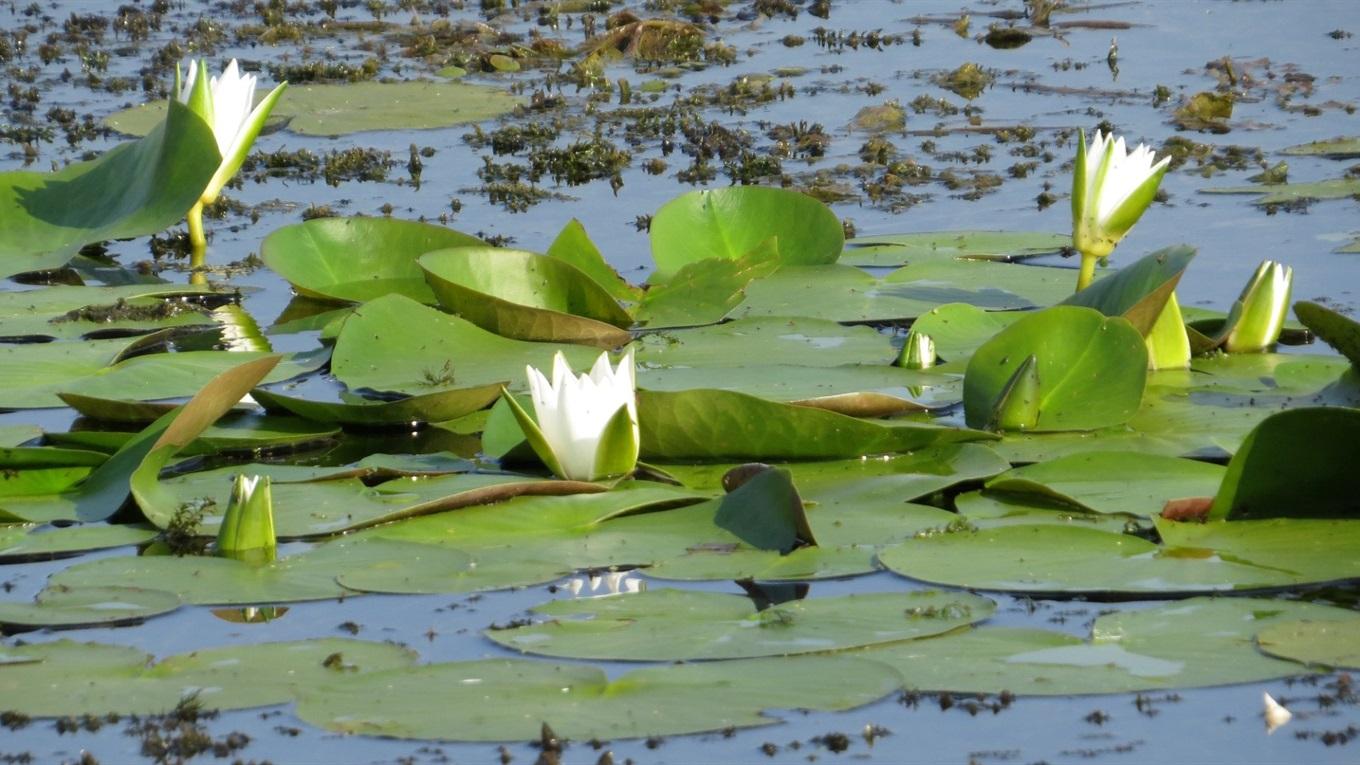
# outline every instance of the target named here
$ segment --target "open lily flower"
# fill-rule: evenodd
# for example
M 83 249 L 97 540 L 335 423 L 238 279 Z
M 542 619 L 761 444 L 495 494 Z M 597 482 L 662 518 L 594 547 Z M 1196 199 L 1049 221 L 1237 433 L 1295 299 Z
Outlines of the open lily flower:
M 551 380 L 533 367 L 526 368 L 536 419 L 530 417 L 509 394 L 505 395 L 531 447 L 548 468 L 559 477 L 571 480 L 591 481 L 630 473 L 635 467 L 639 451 L 639 430 L 636 407 L 634 362 L 631 348 L 616 369 L 611 366 L 607 354 L 601 354 L 589 373 L 576 376 L 561 352 L 555 355 Z
M 1084 133 L 1080 134 L 1072 189 L 1073 243 L 1083 259 L 1077 289 L 1088 286 L 1093 277 L 1095 261 L 1108 256 L 1150 205 L 1166 171 L 1170 157 L 1154 162 L 1154 150 L 1140 143 L 1131 153 L 1126 150 L 1124 139 L 1097 132 L 1088 147 Z
M 269 477 L 239 475 L 234 482 L 232 497 L 218 533 L 216 548 L 218 555 L 252 563 L 267 563 L 275 560 L 276 548 L 276 537 L 273 519 L 271 486 Z
M 1265 260 L 1259 266 L 1243 291 L 1234 309 L 1239 315 L 1236 323 L 1224 342 L 1224 349 L 1229 352 L 1257 352 L 1266 350 L 1278 340 L 1289 308 L 1292 288 L 1293 272 L 1291 268 L 1270 260 Z
M 202 207 L 216 201 L 223 187 L 238 171 L 287 84 L 280 83 L 257 105 L 253 105 L 256 82 L 255 75 L 243 75 L 236 60 L 232 59 L 220 76 L 210 78 L 206 62 L 200 60 L 190 68 L 186 79 L 176 70 L 176 97 L 192 109 L 212 127 L 222 161 L 189 217 L 190 233 L 196 248 L 202 243 Z

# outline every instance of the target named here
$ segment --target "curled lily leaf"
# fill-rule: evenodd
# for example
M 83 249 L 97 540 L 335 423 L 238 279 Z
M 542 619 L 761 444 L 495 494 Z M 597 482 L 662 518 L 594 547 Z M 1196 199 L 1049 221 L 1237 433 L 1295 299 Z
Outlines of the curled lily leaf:
M 934 366 L 937 361 L 937 355 L 934 341 L 928 334 L 922 333 L 914 329 L 909 331 L 902 349 L 896 362 L 896 366 L 916 370 L 926 369 Z
M 509 394 L 505 397 L 531 447 L 552 473 L 564 479 L 590 481 L 631 473 L 636 465 L 640 443 L 636 404 L 634 362 L 631 349 L 616 368 L 610 366 L 607 353 L 601 355 L 588 374 L 575 375 L 561 352 L 554 357 L 551 380 L 533 367 L 526 367 L 535 414 L 532 418 Z
M 250 563 L 267 563 L 275 560 L 276 548 L 276 537 L 273 519 L 271 486 L 269 477 L 239 475 L 236 478 L 230 503 L 222 522 L 216 542 L 216 548 L 218 555 Z
M 1239 298 L 1238 305 L 1233 307 L 1240 313 L 1235 324 L 1224 342 L 1224 349 L 1229 352 L 1262 352 L 1278 341 L 1288 309 L 1292 289 L 1293 269 L 1271 260 L 1265 260 L 1258 267 Z
M 1088 146 L 1083 133 L 1079 134 L 1079 145 L 1074 171 L 1072 196 L 1073 244 L 1083 257 L 1078 289 L 1086 287 L 1093 277 L 1095 261 L 1108 256 L 1151 204 L 1169 163 L 1169 156 L 1155 162 L 1153 149 L 1141 144 L 1131 152 L 1126 149 L 1124 139 L 1098 131 Z

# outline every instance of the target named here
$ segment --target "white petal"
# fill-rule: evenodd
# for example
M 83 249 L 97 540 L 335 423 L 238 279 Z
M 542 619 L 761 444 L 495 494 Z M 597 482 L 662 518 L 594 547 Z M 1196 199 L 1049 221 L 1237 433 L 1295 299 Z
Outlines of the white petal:
M 1269 693 L 1265 692 L 1263 696 L 1265 722 L 1268 735 L 1273 733 L 1278 728 L 1288 723 L 1292 718 L 1292 713 L 1286 708 L 1275 700 Z

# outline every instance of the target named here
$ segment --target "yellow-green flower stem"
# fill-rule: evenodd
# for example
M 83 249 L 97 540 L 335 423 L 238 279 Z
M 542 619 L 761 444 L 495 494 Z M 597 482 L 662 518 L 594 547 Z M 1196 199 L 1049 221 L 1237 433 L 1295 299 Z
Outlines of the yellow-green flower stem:
M 202 265 L 206 253 L 207 245 L 203 222 L 204 205 L 200 199 L 190 210 L 187 215 L 188 231 L 192 250 L 191 257 L 191 265 L 196 268 Z
M 1081 261 L 1077 284 L 1076 291 L 1081 291 L 1090 285 L 1094 278 L 1095 266 L 1100 257 L 1082 252 L 1081 253 Z

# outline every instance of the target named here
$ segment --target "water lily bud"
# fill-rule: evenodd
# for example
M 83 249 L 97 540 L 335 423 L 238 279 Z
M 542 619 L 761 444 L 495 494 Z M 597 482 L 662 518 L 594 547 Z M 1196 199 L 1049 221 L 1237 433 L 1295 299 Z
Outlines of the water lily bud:
M 1149 370 L 1183 369 L 1189 366 L 1191 355 L 1190 341 L 1176 296 L 1173 291 L 1152 328 L 1145 338 L 1148 351 Z
M 989 429 L 997 431 L 1027 430 L 1037 425 L 1039 414 L 1040 388 L 1036 356 L 1030 355 L 1016 370 L 1008 382 L 994 408 Z
M 276 552 L 276 537 L 273 520 L 271 486 L 269 477 L 238 474 L 234 483 L 232 497 L 218 533 L 216 549 L 218 555 L 250 563 L 266 563 L 274 560 Z
M 551 381 L 533 366 L 526 368 L 535 414 L 533 419 L 508 393 L 504 396 L 533 450 L 553 473 L 564 479 L 590 481 L 629 474 L 634 470 L 638 458 L 640 438 L 636 406 L 634 359 L 631 348 L 616 369 L 610 366 L 608 354 L 601 354 L 589 373 L 576 376 L 560 351 L 554 358 Z
M 1229 352 L 1258 352 L 1266 350 L 1278 341 L 1289 306 L 1292 287 L 1293 269 L 1265 259 L 1258 267 L 1252 278 L 1244 289 L 1235 308 L 1240 316 L 1224 342 L 1224 349 Z
M 913 330 L 908 333 L 903 347 L 896 362 L 896 366 L 916 370 L 926 369 L 934 366 L 937 361 L 937 356 L 933 339 L 929 335 Z
M 1072 195 L 1073 245 L 1082 255 L 1082 269 L 1077 289 L 1087 287 L 1093 277 L 1095 261 L 1107 257 L 1138 220 L 1153 200 L 1170 160 L 1169 156 L 1154 163 L 1154 150 L 1140 143 L 1131 153 L 1126 150 L 1124 139 L 1097 132 L 1088 146 L 1083 133 L 1079 134 L 1079 146 L 1074 170 Z

